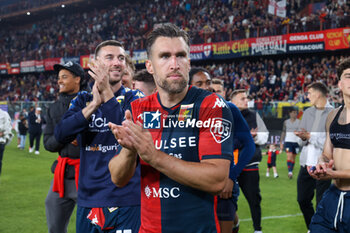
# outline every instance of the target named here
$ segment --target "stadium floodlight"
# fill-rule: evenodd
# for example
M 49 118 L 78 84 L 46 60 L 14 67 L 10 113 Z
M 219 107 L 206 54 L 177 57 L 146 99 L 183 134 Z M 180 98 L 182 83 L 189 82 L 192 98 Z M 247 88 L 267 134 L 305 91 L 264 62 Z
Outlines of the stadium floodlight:
M 29 16 L 31 13 L 28 11 L 26 14 Z
M 65 8 L 65 5 L 63 4 L 60 6 L 63 8 Z

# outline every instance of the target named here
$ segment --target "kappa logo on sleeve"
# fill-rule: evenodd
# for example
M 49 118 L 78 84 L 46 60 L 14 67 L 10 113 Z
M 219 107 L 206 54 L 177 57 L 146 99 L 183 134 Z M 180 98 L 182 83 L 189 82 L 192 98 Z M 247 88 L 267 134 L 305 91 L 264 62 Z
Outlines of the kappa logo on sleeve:
M 144 122 L 143 123 L 143 127 L 146 129 L 159 129 L 161 124 L 161 114 L 158 109 L 157 112 L 144 112 L 143 118 Z
M 221 118 L 213 118 L 213 120 L 215 123 L 211 125 L 210 131 L 214 139 L 217 143 L 221 143 L 223 142 L 230 137 L 232 129 L 232 123 L 229 121 L 225 119 Z
M 141 92 L 137 90 L 136 94 L 134 95 L 140 98 L 145 97 L 145 95 Z
M 214 103 L 213 110 L 215 107 L 224 108 L 222 107 L 227 107 L 227 106 L 224 100 L 220 98 L 216 98 L 215 105 Z

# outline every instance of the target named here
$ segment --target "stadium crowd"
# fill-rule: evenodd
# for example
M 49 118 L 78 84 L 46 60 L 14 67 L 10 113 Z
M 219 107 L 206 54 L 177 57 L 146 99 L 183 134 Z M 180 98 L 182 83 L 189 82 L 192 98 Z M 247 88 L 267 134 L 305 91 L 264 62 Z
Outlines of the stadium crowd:
M 6 100 L 12 103 L 14 102 L 21 101 L 27 102 L 34 101 L 52 101 L 56 99 L 58 95 L 57 76 L 55 75 L 50 75 L 43 73 L 36 75 L 32 74 L 26 75 L 16 75 L 4 77 L 0 78 L 0 90 L 1 100 Z
M 212 73 L 213 77 L 218 77 L 224 80 L 227 91 L 226 99 L 234 89 L 245 89 L 249 92 L 250 96 L 258 102 L 283 101 L 305 102 L 305 95 L 307 85 L 313 82 L 318 81 L 322 82 L 330 87 L 330 97 L 332 98 L 330 102 L 337 103 L 342 100 L 337 99 L 338 90 L 336 72 L 336 66 L 344 56 L 315 56 L 305 58 L 299 57 L 291 57 L 275 59 L 260 58 L 255 61 L 249 60 L 241 60 L 230 63 L 212 65 L 207 67 Z
M 271 104 L 276 101 L 306 102 L 306 97 L 307 85 L 313 82 L 318 81 L 322 82 L 328 86 L 330 90 L 329 101 L 333 106 L 337 106 L 342 102 L 337 84 L 336 67 L 340 60 L 344 58 L 344 55 L 320 56 L 316 55 L 307 58 L 299 57 L 275 58 L 264 58 L 235 60 L 230 63 L 215 63 L 204 65 L 210 72 L 212 76 L 224 80 L 226 91 L 226 99 L 228 99 L 232 91 L 236 89 L 246 89 L 250 97 L 255 103 L 254 108 L 260 112 L 270 112 Z M 6 100 L 11 102 L 22 101 L 52 101 L 56 99 L 58 94 L 58 87 L 56 83 L 56 74 L 47 73 L 6 76 L 0 78 L 0 100 Z
M 322 8 L 316 12 L 308 14 L 306 5 L 306 1 L 291 0 L 287 2 L 287 18 L 280 18 L 267 13 L 267 1 L 240 0 L 236 1 L 228 0 L 216 1 L 188 0 L 184 1 L 174 0 L 170 1 L 159 0 L 155 1 L 136 1 L 132 3 L 124 2 L 117 6 L 113 5 L 102 9 L 63 15 L 55 15 L 51 18 L 29 25 L 23 30 L 24 24 L 21 29 L 9 26 L 2 28 L 0 32 L 0 63 L 9 62 L 19 62 L 23 60 L 41 59 L 53 57 L 66 57 L 84 55 L 93 53 L 94 47 L 104 39 L 117 39 L 123 42 L 125 46 L 131 53 L 135 50 L 144 48 L 145 35 L 158 23 L 171 22 L 183 28 L 190 33 L 193 44 L 199 43 L 227 41 L 262 36 L 278 35 L 288 33 L 300 32 L 349 26 L 350 18 L 350 9 L 349 4 L 342 0 L 329 0 L 321 3 Z M 22 1 L 23 10 L 31 1 Z M 50 0 L 40 2 L 50 4 Z
M 106 39 L 117 39 L 123 42 L 130 52 L 137 49 L 144 48 L 144 41 L 148 31 L 156 24 L 169 21 L 179 25 L 191 34 L 193 43 L 213 42 L 235 40 L 243 38 L 274 35 L 278 34 L 340 27 L 348 25 L 350 13 L 349 3 L 341 0 L 329 0 L 324 2 L 320 11 L 303 16 L 306 8 L 306 2 L 294 0 L 287 1 L 287 17 L 283 21 L 278 17 L 267 14 L 267 1 L 260 2 L 251 0 L 247 1 L 239 0 L 208 1 L 194 0 L 180 1 L 176 0 L 170 1 L 157 0 L 156 2 L 137 1 L 132 4 L 125 2 L 119 5 L 102 9 L 63 15 L 56 15 L 51 18 L 37 22 L 24 31 L 17 28 L 3 28 L 0 32 L 0 63 L 35 59 L 39 60 L 51 57 L 65 57 L 76 56 L 93 53 L 95 45 Z M 338 91 L 335 66 L 343 56 L 315 56 L 311 58 L 296 57 L 271 59 L 261 57 L 257 59 L 239 60 L 223 63 L 214 63 L 205 65 L 213 76 L 224 80 L 228 99 L 232 90 L 243 88 L 249 91 L 250 98 L 254 100 L 256 109 L 261 110 L 268 107 L 271 101 L 305 101 L 305 86 L 314 81 L 321 81 L 330 87 L 330 102 L 335 106 L 343 101 L 337 97 Z M 0 81 L 0 88 L 1 100 L 16 101 L 52 101 L 56 99 L 58 87 L 55 83 L 56 76 L 50 73 L 42 73 L 11 76 L 4 76 Z M 4 5 L 2 9 L 7 7 L 13 12 L 52 3 L 50 0 L 39 1 L 34 5 L 28 1 L 21 0 L 20 4 Z

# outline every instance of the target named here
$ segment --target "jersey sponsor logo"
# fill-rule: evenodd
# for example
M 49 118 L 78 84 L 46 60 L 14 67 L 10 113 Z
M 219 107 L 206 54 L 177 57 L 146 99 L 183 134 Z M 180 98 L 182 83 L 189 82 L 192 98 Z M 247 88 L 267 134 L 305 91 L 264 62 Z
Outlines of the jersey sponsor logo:
M 210 129 L 210 131 L 214 139 L 217 143 L 221 143 L 223 142 L 230 137 L 232 129 L 232 123 L 229 121 L 225 119 L 221 118 L 214 118 L 213 120 L 214 124 L 213 125 Z
M 196 137 L 194 136 L 190 136 L 192 137 L 186 137 L 172 138 L 169 140 L 155 140 L 155 145 L 156 149 L 160 150 L 161 149 L 165 150 L 171 148 L 178 148 L 178 147 L 182 148 L 191 147 L 195 147 L 197 146 L 196 141 Z
M 167 199 L 170 198 L 176 198 L 180 197 L 180 188 L 178 187 L 166 188 L 168 187 L 160 188 L 150 187 L 147 185 L 144 190 L 145 194 L 148 199 L 152 197 L 155 198 Z
M 169 153 L 169 155 L 179 159 L 182 159 L 182 154 L 180 153 Z
M 179 121 L 175 119 L 169 118 L 167 119 L 163 119 L 163 128 L 208 128 L 215 127 L 215 124 L 220 124 L 222 124 L 221 123 L 214 120 L 216 118 L 210 118 L 204 121 L 195 119 L 196 118 L 190 119 L 190 118 L 183 121 Z M 218 125 L 219 128 L 220 125 Z
M 117 151 L 117 150 L 119 146 L 120 145 L 116 143 L 113 145 L 107 145 L 97 144 L 89 146 L 86 146 L 85 149 L 87 151 L 93 151 L 91 152 L 98 151 L 102 151 L 100 152 L 105 153 L 109 151 Z
M 158 109 L 157 112 L 144 112 L 143 118 L 144 122 L 143 123 L 143 127 L 146 129 L 159 129 L 161 125 L 161 114 Z
M 224 100 L 220 98 L 216 98 L 215 105 L 214 103 L 213 109 L 217 107 L 221 108 L 226 107 L 227 107 L 227 106 Z
M 92 114 L 91 117 L 91 123 L 89 125 L 90 128 L 101 128 L 108 127 L 108 123 L 106 118 L 98 117 L 97 118 L 95 114 Z

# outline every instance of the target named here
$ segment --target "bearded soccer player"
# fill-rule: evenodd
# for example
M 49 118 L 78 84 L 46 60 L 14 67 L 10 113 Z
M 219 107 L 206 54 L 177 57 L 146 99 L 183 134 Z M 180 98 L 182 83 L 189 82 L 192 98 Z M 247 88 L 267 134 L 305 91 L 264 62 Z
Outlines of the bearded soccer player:
M 95 50 L 95 58 L 89 65 L 90 69 L 89 74 L 95 81 L 91 93 L 81 92 L 72 101 L 69 109 L 55 129 L 55 137 L 61 143 L 67 143 L 77 138 L 80 146 L 80 169 L 78 191 L 78 199 L 76 232 L 81 233 L 110 232 L 138 232 L 140 220 L 140 186 L 139 167 L 124 188 L 118 188 L 112 182 L 108 167 L 109 161 L 121 148 L 109 128 L 107 122 L 121 124 L 126 109 L 130 108 L 130 102 L 144 95 L 140 92 L 124 88 L 121 84 L 121 76 L 126 66 L 125 61 L 126 52 L 119 41 L 109 40 L 98 45 Z
M 132 115 L 128 110 L 125 115 L 126 119 L 121 126 L 110 123 L 110 127 L 123 148 L 120 153 L 111 160 L 109 166 L 113 182 L 118 186 L 123 187 L 134 174 L 137 164 L 141 163 L 141 223 L 140 232 L 220 232 L 214 205 L 215 196 L 222 191 L 228 178 L 230 162 L 232 158 L 233 149 L 232 130 L 232 115 L 230 110 L 223 99 L 213 93 L 193 87 L 188 85 L 190 65 L 189 54 L 189 40 L 186 32 L 171 24 L 163 24 L 152 31 L 149 35 L 147 41 L 147 47 L 148 59 L 146 63 L 146 68 L 154 77 L 158 92 L 132 103 Z

